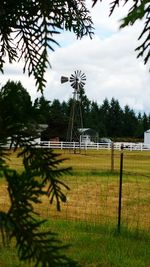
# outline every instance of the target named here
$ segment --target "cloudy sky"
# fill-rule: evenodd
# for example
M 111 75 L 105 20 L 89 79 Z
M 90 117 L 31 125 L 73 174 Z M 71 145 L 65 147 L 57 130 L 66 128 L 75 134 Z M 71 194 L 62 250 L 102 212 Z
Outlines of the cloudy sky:
M 137 59 L 134 49 L 137 47 L 138 43 L 137 39 L 141 31 L 142 22 L 138 22 L 134 27 L 126 28 L 128 29 L 119 30 L 119 21 L 125 14 L 127 9 L 118 9 L 110 18 L 108 4 L 104 3 L 98 3 L 91 11 L 95 29 L 95 34 L 92 40 L 86 37 L 81 40 L 76 40 L 76 38 L 73 34 L 66 32 L 62 33 L 57 39 L 61 46 L 59 47 L 55 47 L 55 52 L 50 53 L 50 61 L 52 68 L 46 72 L 47 85 L 44 92 L 45 97 L 49 100 L 58 99 L 61 101 L 65 100 L 66 102 L 72 95 L 72 89 L 69 82 L 64 84 L 59 83 L 61 76 L 65 76 L 69 77 L 76 70 L 81 70 L 86 76 L 86 83 L 84 89 L 89 99 L 101 104 L 105 98 L 111 99 L 113 97 L 118 100 L 122 108 L 127 104 L 137 112 L 141 111 L 142 112 L 150 113 L 150 107 L 149 103 L 150 99 L 150 80 L 149 65 L 145 66 L 142 59 Z M 22 73 L 22 65 L 17 63 L 12 65 L 5 65 L 5 75 L 0 74 L 1 78 L 0 85 L 4 85 L 8 79 L 16 81 L 21 81 L 23 85 L 29 92 L 33 100 L 38 96 L 35 85 L 33 77 L 30 78 L 26 75 Z M 87 1 L 91 6 L 91 0 Z

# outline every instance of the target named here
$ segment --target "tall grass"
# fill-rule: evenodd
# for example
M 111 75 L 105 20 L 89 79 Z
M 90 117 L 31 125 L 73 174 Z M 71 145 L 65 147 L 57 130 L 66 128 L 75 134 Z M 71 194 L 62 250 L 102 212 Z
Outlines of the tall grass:
M 110 170 L 111 160 L 111 151 L 106 150 L 102 151 L 94 151 L 90 150 L 85 153 L 79 154 L 78 153 L 74 154 L 66 151 L 58 157 L 67 158 L 63 163 L 64 167 L 72 166 L 72 175 L 64 175 L 62 178 L 70 188 L 70 191 L 66 191 L 67 198 L 67 202 L 62 204 L 62 210 L 60 213 L 56 212 L 55 205 L 50 206 L 45 196 L 42 200 L 43 203 L 36 208 L 40 212 L 41 216 L 46 218 L 49 217 L 59 218 L 68 220 L 68 219 L 99 223 L 117 225 L 118 207 L 119 174 L 120 152 L 115 150 L 115 169 L 112 173 Z M 130 151 L 124 151 L 124 158 L 123 183 L 122 206 L 122 218 L 121 222 L 131 228 L 142 230 L 150 229 L 150 179 L 150 152 Z M 7 193 L 7 185 L 3 182 L 0 188 L 0 199 L 1 209 L 8 209 L 9 205 L 9 199 Z M 20 171 L 23 169 L 21 159 L 17 158 L 14 152 L 10 157 L 8 164 Z

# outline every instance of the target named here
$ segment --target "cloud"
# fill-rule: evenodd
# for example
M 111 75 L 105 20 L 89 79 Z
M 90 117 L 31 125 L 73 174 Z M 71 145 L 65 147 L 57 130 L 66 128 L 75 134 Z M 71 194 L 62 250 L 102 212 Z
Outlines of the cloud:
M 127 104 L 128 104 L 134 109 L 141 111 L 145 111 L 149 112 L 149 107 L 147 99 L 148 99 L 150 91 L 149 86 L 150 82 L 150 78 L 148 70 L 148 67 L 144 66 L 143 61 L 136 58 L 136 54 L 134 50 L 136 46 L 136 38 L 137 30 L 133 31 L 132 28 L 128 28 L 103 39 L 97 36 L 92 40 L 85 38 L 80 41 L 76 41 L 69 45 L 69 46 L 57 49 L 57 51 L 51 55 L 51 60 L 53 68 L 47 73 L 48 83 L 45 93 L 46 97 L 51 98 L 58 98 L 62 101 L 68 99 L 72 94 L 72 90 L 69 83 L 64 84 L 60 84 L 60 79 L 61 75 L 68 76 L 77 69 L 81 69 L 86 75 L 87 79 L 85 87 L 85 91 L 90 100 L 94 100 L 101 104 L 105 98 L 111 99 L 113 97 L 119 100 L 122 107 Z
M 69 82 L 64 84 L 59 83 L 62 75 L 69 77 L 74 71 L 79 69 L 86 74 L 86 78 L 85 91 L 89 99 L 96 101 L 101 104 L 105 98 L 111 99 L 113 97 L 118 100 L 122 107 L 123 107 L 127 104 L 135 110 L 150 113 L 149 103 L 150 87 L 149 89 L 150 79 L 150 75 L 148 71 L 148 66 L 143 65 L 143 59 L 136 59 L 137 54 L 134 50 L 138 44 L 137 39 L 140 33 L 141 27 L 141 22 L 137 23 L 134 27 L 130 27 L 122 30 L 118 30 L 119 26 L 118 21 L 125 14 L 126 8 L 122 14 L 119 9 L 111 18 L 107 18 L 108 8 L 103 4 L 99 4 L 96 8 L 92 10 L 92 15 L 94 19 L 96 31 L 93 39 L 86 37 L 81 40 L 76 40 L 75 36 L 71 33 L 65 32 L 58 36 L 57 39 L 63 47 L 57 47 L 55 52 L 50 52 L 49 56 L 52 69 L 48 69 L 46 74 L 47 84 L 44 92 L 45 96 L 48 100 L 58 99 L 61 101 L 65 100 L 66 102 L 72 95 L 72 89 Z M 6 65 L 6 73 L 3 77 L 1 74 L 1 83 L 5 83 L 9 79 L 20 80 L 24 86 L 24 87 L 28 89 L 33 99 L 38 96 L 36 92 L 34 77 L 29 77 L 26 75 L 22 75 L 22 64 L 16 64 L 11 66 Z

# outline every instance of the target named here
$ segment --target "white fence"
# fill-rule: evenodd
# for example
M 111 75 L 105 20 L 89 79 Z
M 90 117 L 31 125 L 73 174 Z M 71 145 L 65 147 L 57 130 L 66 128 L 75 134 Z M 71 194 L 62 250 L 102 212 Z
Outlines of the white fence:
M 150 150 L 150 144 L 147 145 L 143 143 L 123 143 L 119 142 L 109 143 L 88 143 L 70 142 L 61 142 L 55 141 L 57 142 L 51 141 L 41 141 L 38 145 L 37 143 L 37 147 L 42 147 L 56 149 L 62 149 L 60 150 L 66 149 L 70 149 L 74 150 L 85 149 L 85 150 L 89 149 L 93 149 L 97 150 L 102 149 L 111 149 L 113 144 L 114 149 L 119 150 L 120 150 L 122 146 L 125 150 L 131 150 L 129 151 L 136 150 L 142 151 L 145 150 Z

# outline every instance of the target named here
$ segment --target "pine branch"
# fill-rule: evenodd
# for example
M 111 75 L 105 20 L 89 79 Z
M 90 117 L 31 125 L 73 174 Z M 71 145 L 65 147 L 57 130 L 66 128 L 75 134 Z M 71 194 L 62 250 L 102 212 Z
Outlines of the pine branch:
M 33 266 L 61 266 L 77 266 L 76 262 L 71 260 L 60 252 L 68 247 L 67 246 L 63 246 L 55 234 L 50 231 L 45 232 L 40 230 L 43 225 L 44 221 L 40 221 L 37 216 L 38 214 L 34 212 L 33 204 L 37 204 L 41 202 L 39 197 L 46 193 L 43 190 L 43 184 L 33 177 L 26 171 L 20 174 L 14 171 L 9 170 L 4 173 L 8 183 L 10 201 L 11 199 L 11 205 L 7 215 L 0 213 L 1 222 L 0 227 L 3 234 L 3 240 L 4 238 L 4 234 L 7 230 L 7 237 L 10 241 L 15 238 L 16 242 L 16 247 L 18 251 L 19 260 L 21 261 L 32 262 Z
M 116 7 L 119 7 L 120 1 L 121 0 L 116 0 L 110 3 L 110 12 L 109 16 L 111 16 L 114 11 Z
M 140 20 L 146 17 L 145 24 L 145 25 L 140 35 L 139 36 L 138 40 L 140 40 L 143 38 L 145 38 L 141 45 L 140 45 L 134 50 L 137 51 L 138 51 L 138 53 L 137 57 L 144 57 L 144 63 L 145 65 L 148 61 L 150 57 L 150 17 L 150 6 L 149 1 L 146 0 L 139 3 L 139 1 L 135 1 L 134 5 L 131 7 L 130 11 L 127 16 L 123 19 L 122 18 L 122 23 L 120 27 L 121 28 L 123 28 L 129 25 L 133 25 L 137 20 Z
M 58 167 L 62 162 L 65 159 L 58 159 L 59 155 L 54 153 L 51 149 L 46 149 L 42 148 L 38 149 L 33 147 L 27 147 L 23 149 L 23 150 L 19 155 L 19 156 L 23 156 L 23 162 L 26 170 L 32 174 L 38 176 L 42 177 L 43 186 L 48 185 L 47 194 L 50 199 L 50 204 L 52 204 L 55 197 L 56 201 L 56 206 L 59 211 L 60 211 L 60 203 L 62 202 L 66 202 L 66 197 L 62 190 L 66 189 L 64 190 L 69 190 L 69 187 L 62 181 L 57 178 L 61 177 L 63 173 L 64 174 L 68 173 L 71 169 L 69 168 L 58 168 Z
M 56 1 L 46 0 L 28 1 L 20 0 L 12 1 L 4 1 L 1 3 L 0 22 L 0 28 L 1 38 L 0 42 L 1 46 L 0 57 L 0 69 L 2 72 L 5 61 L 5 56 L 7 52 L 8 54 L 10 62 L 16 61 L 18 59 L 24 59 L 24 65 L 23 72 L 27 71 L 29 76 L 33 74 L 36 81 L 37 88 L 42 92 L 46 82 L 45 78 L 44 78 L 47 67 L 50 65 L 48 55 L 49 50 L 54 51 L 55 46 L 59 44 L 55 41 L 55 36 L 63 30 L 73 31 L 76 35 L 78 39 L 85 35 L 89 35 L 91 37 L 93 33 L 92 20 L 86 7 L 85 1 L 81 0 Z
M 1 146 L 0 149 L 0 164 L 3 177 L 5 177 L 8 185 L 8 191 L 10 199 L 10 207 L 7 213 L 3 212 L 0 212 L 0 231 L 3 243 L 3 245 L 11 244 L 11 241 L 15 242 L 18 253 L 19 260 L 25 262 L 32 263 L 32 266 L 43 267 L 47 266 L 56 267 L 66 266 L 71 267 L 79 265 L 74 261 L 65 256 L 62 252 L 69 247 L 65 246 L 58 240 L 57 235 L 49 231 L 43 231 L 43 225 L 45 221 L 39 219 L 38 213 L 34 212 L 34 205 L 41 203 L 41 195 L 49 195 L 51 204 L 54 197 L 57 199 L 57 207 L 60 211 L 60 201 L 65 201 L 65 195 L 62 191 L 62 187 L 69 189 L 63 182 L 57 178 L 63 173 L 69 170 L 65 169 L 57 169 L 59 164 L 62 162 L 62 159 L 56 159 L 57 155 L 50 150 L 32 148 L 29 144 L 25 146 L 23 151 L 19 153 L 19 156 L 23 156 L 23 161 L 25 169 L 22 173 L 18 173 L 14 170 L 9 169 L 5 162 L 5 158 L 7 155 Z M 48 191 L 45 191 L 45 185 L 49 182 L 49 187 Z

